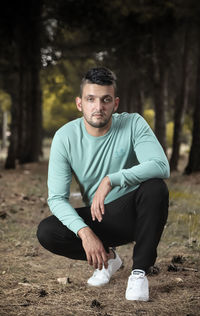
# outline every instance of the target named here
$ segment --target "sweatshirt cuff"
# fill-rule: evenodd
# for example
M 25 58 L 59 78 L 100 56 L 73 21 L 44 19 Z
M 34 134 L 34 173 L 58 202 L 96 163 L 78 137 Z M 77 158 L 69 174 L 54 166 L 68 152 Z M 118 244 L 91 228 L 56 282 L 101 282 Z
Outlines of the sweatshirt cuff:
M 117 186 L 121 186 L 121 171 L 108 175 L 107 176 L 109 177 L 111 184 L 112 187 Z
M 77 234 L 79 230 L 83 228 L 88 226 L 88 225 L 84 223 L 84 221 L 80 219 L 77 219 L 75 220 L 67 227 L 72 231 L 78 236 Z

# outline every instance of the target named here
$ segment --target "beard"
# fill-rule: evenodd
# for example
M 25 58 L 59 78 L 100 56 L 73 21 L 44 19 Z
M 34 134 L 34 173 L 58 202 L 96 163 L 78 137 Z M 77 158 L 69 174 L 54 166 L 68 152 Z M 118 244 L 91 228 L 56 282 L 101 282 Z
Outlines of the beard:
M 101 128 L 106 126 L 109 122 L 111 118 L 114 111 L 112 111 L 110 115 L 108 117 L 103 113 L 96 112 L 92 114 L 90 118 L 83 114 L 85 119 L 89 125 L 95 128 Z M 98 120 L 97 117 L 95 120 L 95 116 L 96 117 L 98 116 Z

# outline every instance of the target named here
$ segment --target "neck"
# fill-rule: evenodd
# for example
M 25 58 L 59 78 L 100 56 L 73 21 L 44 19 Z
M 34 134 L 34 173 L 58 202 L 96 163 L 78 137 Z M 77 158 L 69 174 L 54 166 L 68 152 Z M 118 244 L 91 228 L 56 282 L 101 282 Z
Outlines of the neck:
M 97 137 L 105 135 L 110 129 L 112 123 L 112 119 L 110 120 L 106 126 L 98 128 L 91 126 L 84 118 L 84 122 L 86 130 L 91 136 Z

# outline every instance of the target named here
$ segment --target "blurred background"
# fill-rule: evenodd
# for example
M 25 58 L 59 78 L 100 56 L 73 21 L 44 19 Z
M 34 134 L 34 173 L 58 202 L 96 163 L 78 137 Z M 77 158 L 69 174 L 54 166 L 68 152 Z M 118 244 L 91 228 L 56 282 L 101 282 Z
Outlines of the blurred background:
M 80 80 L 89 67 L 98 66 L 105 66 L 112 69 L 118 77 L 118 94 L 121 100 L 119 112 L 137 112 L 144 116 L 154 131 L 169 158 L 172 171 L 178 169 L 180 158 L 182 154 L 187 156 L 183 170 L 187 174 L 200 171 L 200 17 L 200 2 L 196 0 L 117 0 L 110 1 L 74 0 L 32 0 L 28 1 L 22 0 L 14 2 L 7 0 L 0 13 L 0 145 L 4 168 L 15 168 L 17 163 L 22 164 L 39 161 L 44 154 L 44 146 L 48 146 L 53 135 L 60 126 L 80 115 L 76 108 L 74 100 L 79 93 Z
M 200 201 L 199 197 L 200 183 L 200 0 L 194 0 L 37 0 L 7 0 L 2 3 L 0 13 L 0 255 L 1 259 L 0 276 L 0 316 L 31 315 L 57 315 L 61 316 L 88 315 L 110 316 L 133 315 L 163 316 L 170 315 L 199 315 L 200 305 L 199 289 L 200 285 Z M 80 80 L 88 68 L 97 66 L 104 66 L 110 68 L 116 73 L 118 80 L 119 112 L 137 112 L 145 117 L 165 150 L 171 166 L 171 177 L 166 180 L 170 193 L 169 216 L 159 246 L 155 274 L 150 277 L 151 292 L 151 301 L 143 305 L 128 305 L 124 299 L 125 283 L 130 272 L 132 244 L 121 246 L 118 250 L 124 261 L 124 268 L 113 282 L 111 288 L 103 289 L 86 288 L 86 280 L 91 274 L 91 268 L 84 263 L 52 255 L 40 247 L 36 238 L 37 226 L 42 219 L 50 215 L 47 203 L 47 170 L 50 144 L 55 131 L 64 124 L 80 115 L 75 106 L 75 98 L 79 93 Z M 80 189 L 73 178 L 71 187 L 70 202 L 73 207 L 82 207 Z M 55 279 L 66 276 L 69 283 L 63 286 L 57 283 Z M 99 309 L 93 305 L 95 301 L 100 305 Z

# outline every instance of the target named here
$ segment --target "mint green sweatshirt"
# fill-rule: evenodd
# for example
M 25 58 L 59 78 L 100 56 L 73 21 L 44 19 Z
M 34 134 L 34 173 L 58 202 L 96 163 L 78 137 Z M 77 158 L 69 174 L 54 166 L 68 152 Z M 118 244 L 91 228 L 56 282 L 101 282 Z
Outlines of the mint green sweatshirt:
M 141 182 L 145 181 L 151 178 L 165 178 L 169 177 L 169 164 L 164 152 L 153 132 L 145 120 L 137 113 L 130 114 L 126 113 L 118 114 L 112 114 L 112 124 L 110 129 L 105 135 L 98 137 L 94 137 L 87 133 L 84 123 L 83 118 L 76 119 L 66 124 L 57 131 L 53 139 L 50 154 L 48 176 L 48 189 L 49 191 L 48 202 L 51 212 L 65 225 L 76 234 L 82 228 L 87 226 L 69 202 L 70 190 L 70 186 L 73 172 L 80 185 L 80 188 L 85 205 L 91 205 L 95 193 L 102 179 L 107 175 L 111 181 L 112 189 L 107 196 L 105 200 L 106 204 L 120 197 L 137 188 Z

